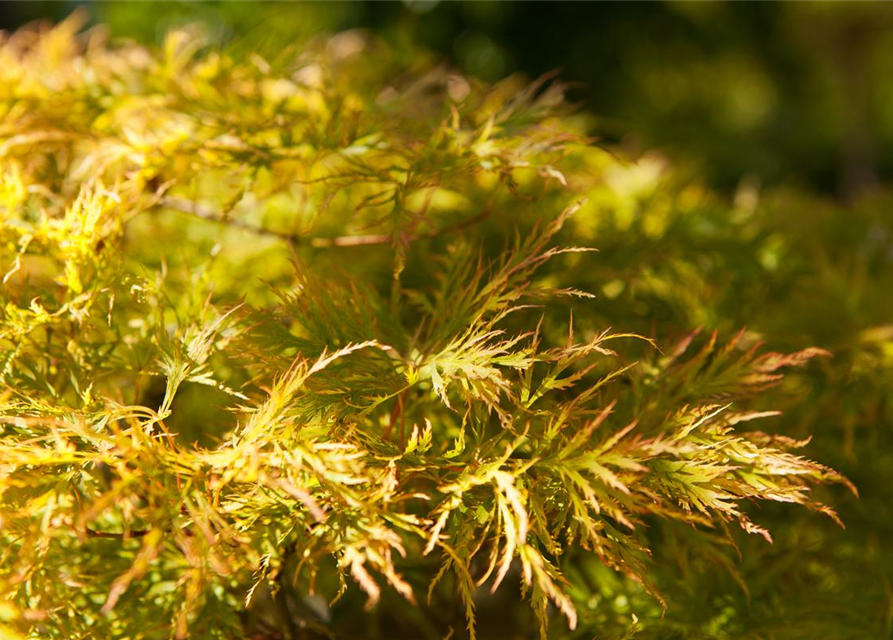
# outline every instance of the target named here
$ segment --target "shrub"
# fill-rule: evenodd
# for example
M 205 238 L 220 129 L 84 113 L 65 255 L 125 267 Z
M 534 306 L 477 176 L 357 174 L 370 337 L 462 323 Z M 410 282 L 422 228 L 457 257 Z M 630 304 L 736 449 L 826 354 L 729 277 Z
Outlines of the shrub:
M 687 558 L 716 565 L 747 587 L 729 553 L 744 532 L 772 540 L 749 505 L 759 501 L 795 503 L 836 518 L 835 511 L 810 497 L 810 486 L 848 481 L 796 452 L 805 442 L 748 429 L 796 393 L 774 391 L 783 371 L 828 353 L 803 345 L 786 354 L 763 350 L 754 332 L 732 332 L 738 292 L 757 300 L 785 248 L 759 218 L 689 184 L 655 183 L 656 163 L 628 164 L 585 139 L 556 82 L 482 84 L 438 68 L 406 68 L 382 44 L 349 32 L 269 59 L 211 49 L 195 30 L 172 32 L 158 52 L 133 44 L 107 45 L 100 31 L 84 33 L 72 19 L 51 30 L 16 32 L 0 48 L 0 259 L 6 266 L 0 322 L 0 505 L 2 632 L 8 637 L 90 638 L 395 637 L 507 637 L 536 623 L 542 637 L 588 637 L 597 632 L 635 633 L 639 614 L 660 633 L 662 609 L 678 616 L 663 590 Z M 691 611 L 686 626 L 708 632 Z M 702 338 L 698 324 L 721 329 Z M 530 608 L 517 607 L 517 587 Z

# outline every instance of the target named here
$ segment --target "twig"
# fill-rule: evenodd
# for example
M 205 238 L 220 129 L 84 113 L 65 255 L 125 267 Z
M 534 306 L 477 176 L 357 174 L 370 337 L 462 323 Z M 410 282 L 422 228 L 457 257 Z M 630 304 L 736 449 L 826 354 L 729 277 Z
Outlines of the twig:
M 251 224 L 236 218 L 223 218 L 209 208 L 199 203 L 181 198 L 164 197 L 159 202 L 162 206 L 209 221 L 232 226 L 262 235 L 284 240 L 293 244 L 300 244 L 304 243 L 317 248 L 351 247 L 387 244 L 393 241 L 393 236 L 389 234 L 368 234 L 339 236 L 331 238 L 319 237 L 309 237 L 275 230 Z M 440 229 L 429 231 L 406 238 L 408 242 L 440 236 L 467 228 L 486 218 L 490 211 L 489 203 L 484 211 L 470 218 Z
M 88 537 L 116 539 L 126 539 L 143 537 L 149 534 L 149 530 L 137 530 L 131 531 L 126 534 L 122 533 L 102 532 L 93 530 L 88 527 L 85 527 L 85 532 Z

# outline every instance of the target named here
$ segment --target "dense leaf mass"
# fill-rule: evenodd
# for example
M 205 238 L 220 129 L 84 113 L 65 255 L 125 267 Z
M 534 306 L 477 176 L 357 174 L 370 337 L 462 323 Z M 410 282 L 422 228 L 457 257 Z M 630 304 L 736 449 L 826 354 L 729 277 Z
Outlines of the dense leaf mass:
M 809 440 L 777 434 L 777 407 L 807 419 L 831 406 L 811 398 L 812 388 L 850 375 L 871 379 L 889 353 L 890 330 L 858 333 L 863 352 L 818 331 L 807 334 L 836 354 L 803 344 L 775 307 L 753 315 L 757 331 L 738 331 L 739 309 L 761 300 L 803 297 L 787 283 L 809 281 L 810 236 L 749 205 L 746 192 L 733 206 L 697 186 L 676 181 L 656 156 L 628 163 L 583 137 L 581 120 L 564 107 L 561 84 L 544 79 L 529 85 L 514 77 L 491 87 L 434 66 L 407 67 L 367 34 L 348 32 L 269 59 L 208 48 L 197 30 L 171 32 L 160 50 L 116 44 L 70 20 L 50 30 L 27 30 L 5 37 L 0 46 L 0 529 L 0 635 L 6 638 L 154 638 L 471 637 L 500 638 L 538 627 L 543 638 L 690 631 L 692 637 L 727 637 L 748 613 L 734 602 L 752 584 L 746 559 L 767 553 L 772 534 L 761 521 L 794 517 L 752 507 L 761 502 L 793 503 L 838 519 L 834 511 L 811 496 L 812 486 L 849 481 L 798 452 Z M 679 622 L 689 605 L 673 577 L 692 573 L 739 583 L 717 617 Z M 778 340 L 785 354 L 763 349 L 758 331 L 776 328 L 795 338 Z M 479 612 L 507 608 L 498 627 Z M 779 388 L 785 369 L 804 370 Z

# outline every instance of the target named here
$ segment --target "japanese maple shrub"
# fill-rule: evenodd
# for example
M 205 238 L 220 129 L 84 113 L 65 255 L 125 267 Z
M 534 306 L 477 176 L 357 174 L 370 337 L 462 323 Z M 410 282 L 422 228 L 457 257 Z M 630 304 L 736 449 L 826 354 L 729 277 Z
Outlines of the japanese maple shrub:
M 0 577 L 0 635 L 5 638 L 238 638 L 502 636 L 479 613 L 499 607 L 503 625 L 524 630 L 534 616 L 542 637 L 592 637 L 616 611 L 586 595 L 592 570 L 614 572 L 662 609 L 660 574 L 675 571 L 650 556 L 655 545 L 679 544 L 735 572 L 727 548 L 739 529 L 772 540 L 747 505 L 759 500 L 793 503 L 837 517 L 810 497 L 810 484 L 845 482 L 836 472 L 795 454 L 802 442 L 750 430 L 751 420 L 772 418 L 772 390 L 786 367 L 801 367 L 823 351 L 764 352 L 750 334 L 701 336 L 691 327 L 657 327 L 647 337 L 624 327 L 610 298 L 578 288 L 576 282 L 601 280 L 595 220 L 624 211 L 633 199 L 608 202 L 604 184 L 626 164 L 583 138 L 555 83 L 522 84 L 514 77 L 492 87 L 438 68 L 408 68 L 367 35 L 347 33 L 285 53 L 275 61 L 208 48 L 195 31 L 172 32 L 160 50 L 116 44 L 70 20 L 51 30 L 27 30 L 5 36 L 0 47 Z

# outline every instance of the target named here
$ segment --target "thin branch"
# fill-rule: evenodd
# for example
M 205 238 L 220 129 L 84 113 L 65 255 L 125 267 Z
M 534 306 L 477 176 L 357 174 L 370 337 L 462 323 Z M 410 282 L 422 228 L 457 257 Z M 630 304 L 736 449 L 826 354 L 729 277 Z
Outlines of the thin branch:
M 148 535 L 149 530 L 136 530 L 130 531 L 126 534 L 122 533 L 102 532 L 93 530 L 88 527 L 85 527 L 85 532 L 88 537 L 116 539 L 125 540 L 123 539 L 139 538 Z
M 207 221 L 225 224 L 262 235 L 283 240 L 293 244 L 308 244 L 316 248 L 351 247 L 387 244 L 392 242 L 393 236 L 389 234 L 368 234 L 337 236 L 332 238 L 303 236 L 253 225 L 237 218 L 225 218 L 216 214 L 213 210 L 199 203 L 182 198 L 166 197 L 160 200 L 159 204 L 167 208 L 199 217 Z M 440 229 L 425 232 L 407 238 L 408 242 L 440 236 L 467 228 L 486 218 L 490 211 L 490 205 L 482 212 L 470 218 Z
M 164 197 L 158 202 L 161 206 L 192 215 L 209 221 L 228 225 L 263 235 L 271 236 L 293 241 L 300 239 L 294 235 L 279 232 L 250 224 L 236 218 L 225 218 L 218 215 L 211 209 L 199 203 L 182 198 L 172 197 Z

